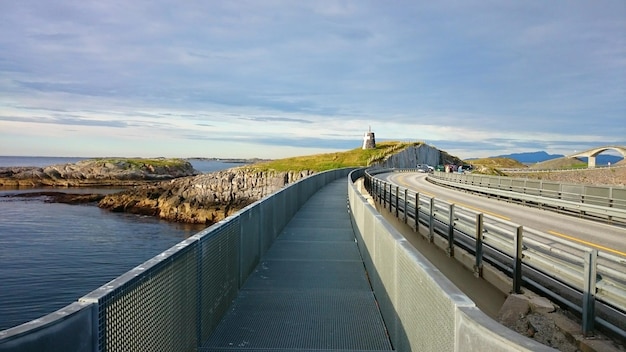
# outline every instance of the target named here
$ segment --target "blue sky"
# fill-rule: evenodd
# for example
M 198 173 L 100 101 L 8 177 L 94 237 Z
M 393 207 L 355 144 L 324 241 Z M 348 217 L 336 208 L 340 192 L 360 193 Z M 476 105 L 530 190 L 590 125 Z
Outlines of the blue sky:
M 363 134 L 370 125 L 378 140 L 424 141 L 463 159 L 537 150 L 565 154 L 605 145 L 626 145 L 626 2 L 622 0 L 578 1 L 490 1 L 453 0 L 433 1 L 336 1 L 250 0 L 246 1 L 82 0 L 24 0 L 0 2 L 0 155 L 73 156 L 259 157 L 274 158 L 346 150 L 361 147 Z

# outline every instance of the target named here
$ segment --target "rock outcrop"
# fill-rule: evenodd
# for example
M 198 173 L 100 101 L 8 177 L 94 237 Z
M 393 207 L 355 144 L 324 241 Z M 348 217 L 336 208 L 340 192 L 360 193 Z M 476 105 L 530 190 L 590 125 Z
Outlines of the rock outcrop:
M 190 223 L 211 224 L 217 222 L 252 203 L 283 188 L 284 186 L 314 173 L 313 171 L 283 172 L 263 172 L 242 168 L 235 168 L 227 170 L 151 184 L 141 185 L 119 193 L 108 195 L 98 203 L 100 207 L 114 211 L 125 212 L 156 216 L 166 220 Z
M 0 167 L 0 187 L 38 187 L 42 186 L 75 187 L 93 186 L 97 187 L 110 186 L 132 186 L 150 181 L 167 180 L 185 176 L 190 176 L 199 174 L 189 162 L 181 159 L 88 159 L 76 163 L 53 165 L 42 168 L 38 167 Z
M 378 164 L 382 167 L 387 168 L 415 168 L 419 164 L 427 164 L 433 166 L 446 163 L 451 163 L 458 164 L 460 160 L 434 147 L 424 144 L 420 144 L 420 145 L 407 148 L 404 150 L 395 154 L 388 156 L 385 160 Z

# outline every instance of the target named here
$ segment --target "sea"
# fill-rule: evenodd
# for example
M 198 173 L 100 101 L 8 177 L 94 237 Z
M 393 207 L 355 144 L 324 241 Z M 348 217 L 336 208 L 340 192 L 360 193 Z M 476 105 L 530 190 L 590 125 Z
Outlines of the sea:
M 0 331 L 16 326 L 51 313 L 77 300 L 81 297 L 201 230 L 206 226 L 167 222 L 153 217 L 112 212 L 98 208 L 95 204 L 72 205 L 57 203 L 47 203 L 44 198 L 7 197 L 19 193 L 38 191 L 43 189 L 12 189 L 0 188 Z M 76 162 L 85 158 L 55 157 L 28 157 L 0 156 L 0 167 L 15 166 L 44 166 Z M 242 165 L 238 163 L 201 159 L 188 159 L 196 170 L 204 173 L 217 171 Z M 70 189 L 64 188 L 55 190 L 70 192 L 111 193 L 121 189 Z

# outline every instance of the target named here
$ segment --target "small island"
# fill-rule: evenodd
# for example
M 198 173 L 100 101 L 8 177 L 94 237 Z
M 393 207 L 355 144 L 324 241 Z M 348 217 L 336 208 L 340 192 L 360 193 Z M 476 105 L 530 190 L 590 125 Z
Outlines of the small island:
M 79 161 L 75 163 L 61 164 L 44 167 L 0 167 L 0 187 L 114 187 L 124 187 L 133 186 L 150 182 L 169 180 L 180 177 L 193 176 L 201 173 L 194 169 L 190 162 L 183 159 L 159 158 L 150 159 L 138 158 L 100 158 Z

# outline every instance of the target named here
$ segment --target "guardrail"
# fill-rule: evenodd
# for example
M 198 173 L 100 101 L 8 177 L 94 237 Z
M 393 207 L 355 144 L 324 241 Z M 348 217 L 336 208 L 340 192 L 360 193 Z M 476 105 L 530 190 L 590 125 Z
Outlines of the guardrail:
M 499 168 L 500 171 L 507 173 L 509 172 L 514 173 L 540 173 L 563 172 L 578 172 L 587 170 L 610 169 L 617 169 L 626 167 L 626 166 L 616 165 L 597 165 L 591 168 L 587 167 L 582 168 L 550 169 L 513 168 Z
M 626 258 L 571 242 L 549 234 L 522 227 L 516 224 L 468 209 L 391 184 L 375 177 L 376 174 L 395 171 L 391 169 L 368 170 L 365 174 L 365 187 L 372 197 L 385 208 L 417 231 L 420 225 L 427 229 L 425 235 L 432 242 L 437 235 L 448 243 L 446 250 L 450 256 L 454 256 L 455 248 L 463 249 L 475 257 L 474 271 L 477 276 L 481 276 L 483 263 L 487 263 L 509 275 L 512 279 L 511 291 L 519 292 L 524 285 L 552 298 L 560 304 L 581 315 L 584 335 L 592 334 L 595 324 L 611 334 L 626 340 Z
M 444 185 L 489 195 L 518 202 L 526 205 L 552 208 L 556 211 L 603 219 L 609 222 L 617 222 L 626 223 L 626 187 L 595 186 L 561 183 L 540 180 L 466 174 L 435 172 L 428 177 L 430 181 Z
M 489 317 L 483 312 L 463 293 L 456 287 L 398 232 L 364 197 L 356 184 L 351 182 L 348 189 L 349 203 L 357 242 L 376 298 L 395 351 L 527 351 L 555 351 L 555 350 L 510 330 Z M 363 170 L 356 170 L 350 174 L 351 181 L 355 181 L 363 176 Z
M 339 169 L 316 174 L 298 181 L 185 240 L 58 311 L 46 316 L 11 329 L 0 331 L 0 352 L 46 351 L 50 352 L 131 351 L 196 351 L 216 327 L 243 283 L 290 219 L 311 196 L 327 183 L 347 176 L 352 169 Z

